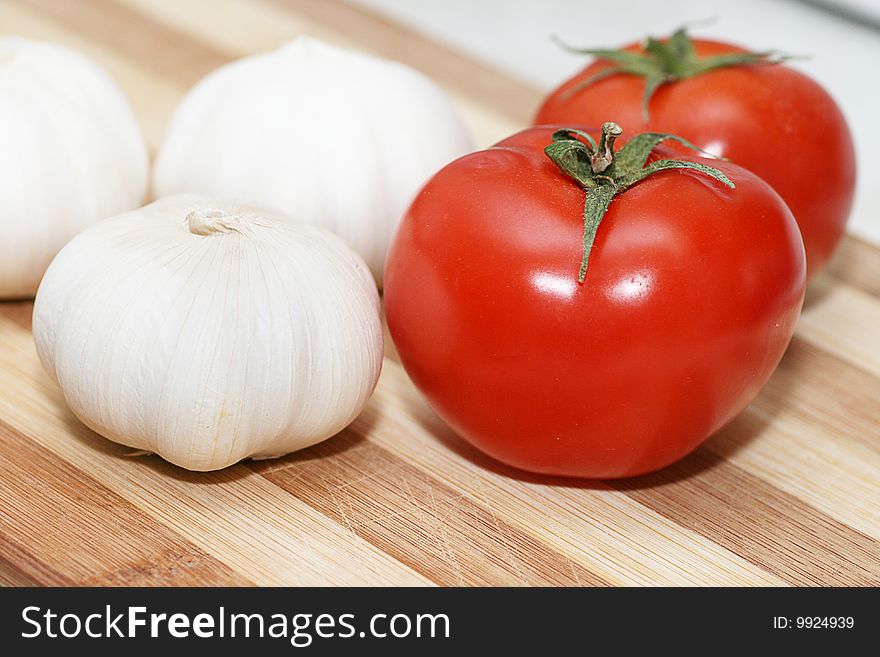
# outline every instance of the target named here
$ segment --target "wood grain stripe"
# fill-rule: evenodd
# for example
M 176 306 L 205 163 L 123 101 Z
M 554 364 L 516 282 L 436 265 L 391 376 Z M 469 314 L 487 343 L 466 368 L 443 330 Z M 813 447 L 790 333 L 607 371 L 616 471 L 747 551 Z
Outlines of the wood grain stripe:
M 505 522 L 489 510 L 473 502 L 467 495 L 443 485 L 427 473 L 414 467 L 351 431 L 346 431 L 329 441 L 275 463 L 251 465 L 274 483 L 324 513 L 385 552 L 441 585 L 607 585 L 604 579 Z
M 31 331 L 31 322 L 33 311 L 33 301 L 22 301 L 6 302 L 0 301 L 0 314 L 26 330 Z
M 832 277 L 820 276 L 813 281 L 808 289 L 804 309 L 796 330 L 797 335 L 825 351 L 833 354 L 842 360 L 880 376 L 880 341 L 877 336 L 880 325 L 880 305 L 872 295 L 845 284 L 834 283 Z
M 0 533 L 4 538 L 4 558 L 21 573 L 45 583 L 68 585 L 125 585 L 248 585 L 249 581 L 143 513 L 112 491 L 81 472 L 69 466 L 0 420 L 0 499 L 7 501 L 0 509 Z
M 185 88 L 190 86 L 203 76 L 231 59 L 231 53 L 218 51 L 208 44 L 195 42 L 169 27 L 149 20 L 142 14 L 128 7 L 106 0 L 79 0 L 75 2 L 59 2 L 55 0 L 19 0 L 23 5 L 52 21 L 61 24 L 94 42 L 100 43 L 138 62 L 138 65 L 165 79 Z
M 880 298 L 880 249 L 857 237 L 850 235 L 843 239 L 837 251 L 827 267 L 827 273 L 835 278 L 872 295 L 876 298 Z
M 36 586 L 41 585 L 39 581 L 18 570 L 11 562 L 4 557 L 7 551 L 7 542 L 4 536 L 0 533 L 0 587 L 21 587 Z
M 38 582 L 15 570 L 0 557 L 0 587 L 25 587 L 40 586 Z M 0 537 L 0 549 L 2 549 L 3 543 L 2 537 Z
M 707 449 L 841 522 L 875 539 L 880 539 L 880 504 L 869 502 L 880 497 L 880 379 L 796 337 L 769 383 L 738 421 L 748 421 L 752 426 L 744 431 L 724 433 L 707 442 Z
M 855 586 L 880 586 L 880 543 L 832 519 L 794 497 L 703 449 L 660 472 L 630 480 L 611 483 L 613 487 L 677 523 L 690 528 L 792 584 Z
M 0 582 L 5 586 L 73 586 L 73 581 L 63 573 L 57 571 L 50 567 L 40 558 L 33 558 L 27 550 L 9 537 L 4 532 L 0 530 Z
M 809 425 L 815 434 L 823 436 L 824 440 L 859 444 L 865 449 L 880 453 L 880 376 L 824 350 L 812 343 L 796 335 L 777 369 L 752 406 L 787 422 Z
M 880 499 L 880 460 L 875 452 L 870 452 L 848 441 L 825 437 L 808 424 L 790 426 L 788 422 L 780 422 L 772 416 L 750 409 L 736 419 L 735 424 L 709 440 L 703 449 L 811 506 L 838 522 L 875 539 L 880 539 L 880 516 L 877 505 L 867 501 Z
M 280 7 L 255 0 L 211 0 L 211 11 L 210 20 L 206 20 L 204 0 L 177 0 L 173 2 L 157 2 L 153 0 L 112 0 L 137 12 L 140 18 L 161 24 L 178 32 L 185 38 L 210 45 L 213 49 L 239 57 L 276 48 L 297 34 L 303 33 L 332 32 L 334 25 L 323 26 L 310 20 L 307 15 L 297 15 L 284 10 Z
M 0 587 L 31 587 L 44 585 L 37 580 L 32 578 L 25 574 L 20 572 L 7 562 L 0 555 Z M 4 537 L 0 536 L 0 550 L 5 549 Z

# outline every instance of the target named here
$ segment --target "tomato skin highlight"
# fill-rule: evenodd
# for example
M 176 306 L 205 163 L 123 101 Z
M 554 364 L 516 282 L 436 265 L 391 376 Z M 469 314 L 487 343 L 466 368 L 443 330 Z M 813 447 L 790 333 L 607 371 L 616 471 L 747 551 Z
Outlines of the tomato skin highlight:
M 406 371 L 440 417 L 465 439 L 500 461 L 531 472 L 589 478 L 627 477 L 657 470 L 683 457 L 740 412 L 767 381 L 789 343 L 803 300 L 806 267 L 801 239 L 792 215 L 777 194 L 758 177 L 731 163 L 689 157 L 722 170 L 736 183 L 735 191 L 693 171 L 664 171 L 642 181 L 614 199 L 598 231 L 584 284 L 577 284 L 582 242 L 584 191 L 560 171 L 541 149 L 551 142 L 552 127 L 528 129 L 487 150 L 461 157 L 436 174 L 416 197 L 392 241 L 385 273 L 385 305 L 390 333 Z
M 597 60 L 553 91 L 542 103 L 533 124 L 577 123 L 598 126 L 611 115 L 628 134 L 649 131 L 675 133 L 718 156 L 725 157 L 759 175 L 779 193 L 791 208 L 803 235 L 809 278 L 824 266 L 844 234 L 854 196 L 856 168 L 853 141 L 842 112 L 830 95 L 816 81 L 785 65 L 745 66 L 719 69 L 660 86 L 651 100 L 649 121 L 644 122 L 641 110 L 645 79 L 630 75 L 613 75 L 572 94 L 569 90 L 611 64 Z M 721 42 L 693 39 L 698 56 L 745 52 L 742 48 Z M 641 46 L 631 45 L 624 49 L 641 53 Z

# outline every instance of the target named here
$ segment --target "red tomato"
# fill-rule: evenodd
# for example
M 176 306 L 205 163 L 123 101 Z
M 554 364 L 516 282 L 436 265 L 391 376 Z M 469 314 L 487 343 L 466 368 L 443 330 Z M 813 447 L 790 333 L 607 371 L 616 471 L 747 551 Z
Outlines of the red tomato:
M 806 251 L 808 276 L 815 274 L 826 262 L 843 235 L 852 204 L 855 181 L 855 164 L 853 143 L 843 115 L 831 96 L 817 83 L 790 67 L 779 65 L 722 68 L 660 86 L 649 103 L 650 119 L 644 122 L 641 109 L 646 79 L 632 75 L 614 74 L 571 94 L 569 90 L 611 64 L 599 59 L 550 94 L 536 115 L 535 124 L 568 123 L 599 125 L 611 115 L 627 133 L 654 131 L 678 134 L 714 154 L 725 157 L 759 175 L 773 187 L 789 205 L 801 229 Z M 699 57 L 746 51 L 733 45 L 705 40 L 692 40 Z M 634 52 L 644 52 L 635 44 L 625 49 Z
M 791 338 L 805 292 L 804 248 L 791 213 L 776 193 L 758 177 L 731 163 L 691 158 L 722 170 L 736 185 L 735 191 L 693 171 L 662 171 L 615 196 L 599 228 L 584 282 L 579 285 L 585 192 L 556 166 L 541 149 L 551 142 L 552 128 L 531 128 L 487 150 L 459 158 L 436 174 L 417 196 L 398 229 L 387 260 L 384 295 L 389 328 L 404 367 L 436 412 L 459 434 L 500 461 L 533 472 L 592 478 L 619 478 L 656 470 L 683 457 L 742 410 L 768 379 Z

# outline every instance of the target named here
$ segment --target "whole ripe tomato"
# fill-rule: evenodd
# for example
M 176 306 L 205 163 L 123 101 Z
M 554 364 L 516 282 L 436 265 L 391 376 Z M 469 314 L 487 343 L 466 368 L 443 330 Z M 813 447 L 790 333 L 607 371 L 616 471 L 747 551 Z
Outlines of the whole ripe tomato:
M 646 77 L 622 73 L 602 77 L 603 73 L 620 65 L 601 58 L 550 93 L 537 113 L 534 124 L 574 123 L 596 125 L 610 115 L 629 133 L 647 130 L 678 134 L 715 155 L 723 156 L 761 176 L 783 197 L 795 216 L 803 235 L 809 277 L 821 269 L 842 237 L 851 208 L 855 183 L 855 161 L 852 139 L 842 113 L 828 93 L 812 79 L 785 65 L 742 65 L 719 68 L 659 85 L 647 105 L 648 119 L 643 111 Z M 705 40 L 690 41 L 681 29 L 670 40 L 690 43 L 697 59 L 747 52 L 731 44 Z M 625 53 L 645 53 L 644 46 L 635 44 L 622 49 Z M 599 74 L 600 80 L 584 84 Z
M 385 303 L 389 328 L 404 367 L 435 411 L 459 434 L 490 455 L 512 466 L 539 473 L 594 478 L 626 477 L 659 469 L 687 454 L 741 411 L 769 378 L 791 338 L 804 295 L 805 265 L 802 243 L 792 215 L 778 195 L 757 176 L 731 163 L 693 157 L 687 159 L 722 170 L 737 187 L 732 190 L 698 171 L 660 171 L 614 196 L 598 230 L 583 283 L 578 283 L 584 226 L 585 191 L 544 153 L 554 129 L 545 127 L 525 130 L 484 151 L 461 157 L 437 173 L 415 198 L 392 243 L 385 272 Z M 672 151 L 656 148 L 649 162 Z

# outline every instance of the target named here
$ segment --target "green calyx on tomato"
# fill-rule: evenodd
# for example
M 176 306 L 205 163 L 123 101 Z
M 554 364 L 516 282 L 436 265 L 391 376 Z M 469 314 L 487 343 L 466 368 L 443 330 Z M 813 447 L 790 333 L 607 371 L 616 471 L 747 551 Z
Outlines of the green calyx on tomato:
M 649 121 L 649 106 L 651 98 L 660 86 L 667 83 L 696 76 L 716 69 L 737 66 L 768 65 L 779 64 L 793 57 L 774 50 L 755 52 L 729 53 L 703 57 L 698 56 L 686 29 L 682 27 L 677 30 L 665 41 L 648 36 L 643 44 L 644 54 L 618 49 L 577 49 L 560 42 L 563 47 L 572 52 L 591 55 L 612 62 L 614 66 L 603 69 L 569 90 L 566 95 L 572 95 L 605 78 L 618 74 L 628 74 L 642 77 L 646 80 L 642 103 L 642 114 L 645 121 Z
M 613 198 L 633 185 L 658 172 L 671 169 L 691 169 L 709 176 L 730 188 L 735 188 L 734 183 L 718 169 L 696 162 L 668 159 L 661 159 L 645 165 L 654 148 L 662 142 L 671 140 L 697 151 L 702 151 L 692 143 L 676 135 L 662 133 L 646 132 L 635 136 L 618 151 L 614 152 L 614 140 L 623 133 L 618 123 L 607 122 L 602 125 L 602 133 L 598 144 L 590 134 L 577 129 L 561 129 L 552 134 L 552 143 L 544 149 L 548 157 L 567 175 L 587 191 L 584 212 L 583 252 L 578 281 L 583 284 L 588 267 L 589 257 L 598 228 Z

